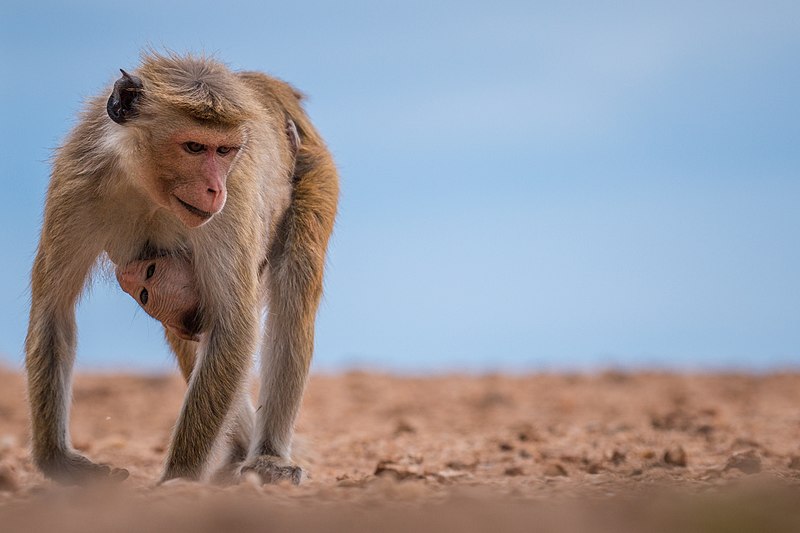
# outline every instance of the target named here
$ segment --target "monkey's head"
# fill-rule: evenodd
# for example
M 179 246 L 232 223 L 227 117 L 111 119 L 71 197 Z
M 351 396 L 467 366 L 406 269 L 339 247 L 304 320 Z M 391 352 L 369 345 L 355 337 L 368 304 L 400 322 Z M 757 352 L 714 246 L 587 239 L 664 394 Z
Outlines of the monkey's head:
M 202 330 L 202 316 L 200 312 L 200 303 L 192 268 L 190 261 L 180 257 L 163 256 L 149 259 L 137 260 L 116 269 L 116 277 L 122 289 L 137 301 L 140 306 L 152 317 L 161 322 L 180 337 L 187 340 L 197 340 Z
M 121 127 L 130 128 L 136 149 L 126 151 L 134 154 L 134 177 L 156 205 L 169 210 L 188 227 L 199 227 L 222 210 L 227 199 L 227 180 L 247 142 L 248 124 L 253 109 L 258 109 L 252 95 L 233 72 L 223 65 L 210 59 L 148 53 L 134 76 L 122 70 L 122 76 L 115 84 L 106 106 L 108 117 Z

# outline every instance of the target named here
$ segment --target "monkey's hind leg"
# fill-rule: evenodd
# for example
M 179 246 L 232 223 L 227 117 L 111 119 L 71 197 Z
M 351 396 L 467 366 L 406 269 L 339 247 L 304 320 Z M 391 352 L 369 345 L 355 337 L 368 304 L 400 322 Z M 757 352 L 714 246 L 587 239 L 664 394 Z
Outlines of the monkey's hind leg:
M 238 472 L 246 458 L 252 437 L 254 418 L 255 414 L 250 399 L 246 397 L 240 403 L 237 409 L 227 452 L 221 467 L 213 474 L 212 479 L 215 483 L 222 484 L 234 483 L 238 478 Z M 165 327 L 165 335 L 168 342 L 177 359 L 179 367 L 184 378 L 188 383 L 195 365 L 197 349 L 197 343 L 182 339 Z
M 319 147 L 304 147 L 298 156 L 298 170 L 292 203 L 278 226 L 268 253 L 268 312 L 261 352 L 261 385 L 253 445 L 242 472 L 252 471 L 259 475 L 265 484 L 286 479 L 298 485 L 306 475 L 300 467 L 291 462 L 291 448 L 294 423 L 300 407 L 313 352 L 315 319 L 322 292 L 325 254 L 335 215 L 338 190 L 336 171 L 328 153 Z

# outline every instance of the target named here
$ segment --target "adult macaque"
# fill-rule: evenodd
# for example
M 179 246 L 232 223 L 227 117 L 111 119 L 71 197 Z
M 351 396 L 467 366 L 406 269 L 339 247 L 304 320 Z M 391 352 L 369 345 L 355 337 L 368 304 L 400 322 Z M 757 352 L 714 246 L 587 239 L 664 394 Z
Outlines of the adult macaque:
M 128 294 L 152 317 L 161 322 L 165 328 L 184 340 L 199 341 L 202 323 L 199 307 L 199 298 L 192 268 L 189 258 L 178 255 L 147 250 L 150 256 L 136 260 L 123 266 L 116 266 L 115 273 L 120 287 Z M 300 145 L 300 141 L 296 126 L 291 119 L 287 119 L 286 130 L 292 149 L 293 157 L 297 154 Z M 267 263 L 261 263 L 259 270 L 259 276 L 263 271 Z
M 166 324 L 166 334 L 189 386 L 169 449 L 162 481 L 174 478 L 207 479 L 215 450 L 228 445 L 228 463 L 243 462 L 237 471 L 254 471 L 266 483 L 286 478 L 299 483 L 303 473 L 290 458 L 293 426 L 301 401 L 313 349 L 314 323 L 322 288 L 324 258 L 335 215 L 339 180 L 330 154 L 301 107 L 299 94 L 285 83 L 256 72 L 234 72 L 212 59 L 146 52 L 138 69 L 121 77 L 107 93 L 89 102 L 80 120 L 56 154 L 45 207 L 44 224 L 32 274 L 32 301 L 26 351 L 34 462 L 49 477 L 70 482 L 109 475 L 110 469 L 92 462 L 72 449 L 68 433 L 69 398 L 76 343 L 75 305 L 97 260 L 104 252 L 112 262 L 123 267 L 143 258 L 150 249 L 168 251 L 171 257 L 188 257 L 198 302 L 197 342 L 184 340 Z M 261 392 L 256 416 L 247 399 L 244 388 L 252 354 L 261 352 Z M 263 337 L 259 343 L 260 317 L 265 305 L 268 310 Z
M 189 258 L 178 255 L 148 251 L 151 257 L 135 260 L 123 266 L 116 267 L 115 272 L 120 287 L 128 294 L 152 317 L 161 322 L 165 328 L 184 340 L 199 341 L 202 323 L 199 307 L 199 298 L 192 268 Z M 295 157 L 300 145 L 299 135 L 293 120 L 287 119 L 286 131 Z M 266 263 L 261 263 L 259 273 L 263 273 Z

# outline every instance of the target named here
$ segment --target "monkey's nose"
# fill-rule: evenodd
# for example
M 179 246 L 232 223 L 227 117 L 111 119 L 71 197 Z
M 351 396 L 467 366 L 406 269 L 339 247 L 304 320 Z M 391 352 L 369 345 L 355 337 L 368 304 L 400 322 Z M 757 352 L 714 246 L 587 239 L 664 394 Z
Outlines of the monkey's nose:
M 116 273 L 116 277 L 119 284 L 124 291 L 129 292 L 131 288 L 135 283 L 135 277 L 134 273 L 125 268 L 117 268 Z
M 225 202 L 225 192 L 223 188 L 208 187 L 205 194 L 201 205 L 196 207 L 213 214 L 221 210 Z

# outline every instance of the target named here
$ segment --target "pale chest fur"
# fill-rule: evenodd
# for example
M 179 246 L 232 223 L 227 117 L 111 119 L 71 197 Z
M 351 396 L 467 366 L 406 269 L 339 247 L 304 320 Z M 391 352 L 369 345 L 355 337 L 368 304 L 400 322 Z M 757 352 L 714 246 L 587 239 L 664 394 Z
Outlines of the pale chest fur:
M 118 265 L 123 265 L 140 257 L 146 248 L 169 251 L 190 251 L 190 242 L 188 231 L 177 219 L 164 209 L 156 208 L 139 192 L 130 188 L 111 193 L 106 209 L 100 213 L 100 223 L 105 236 L 104 249 L 111 261 Z

